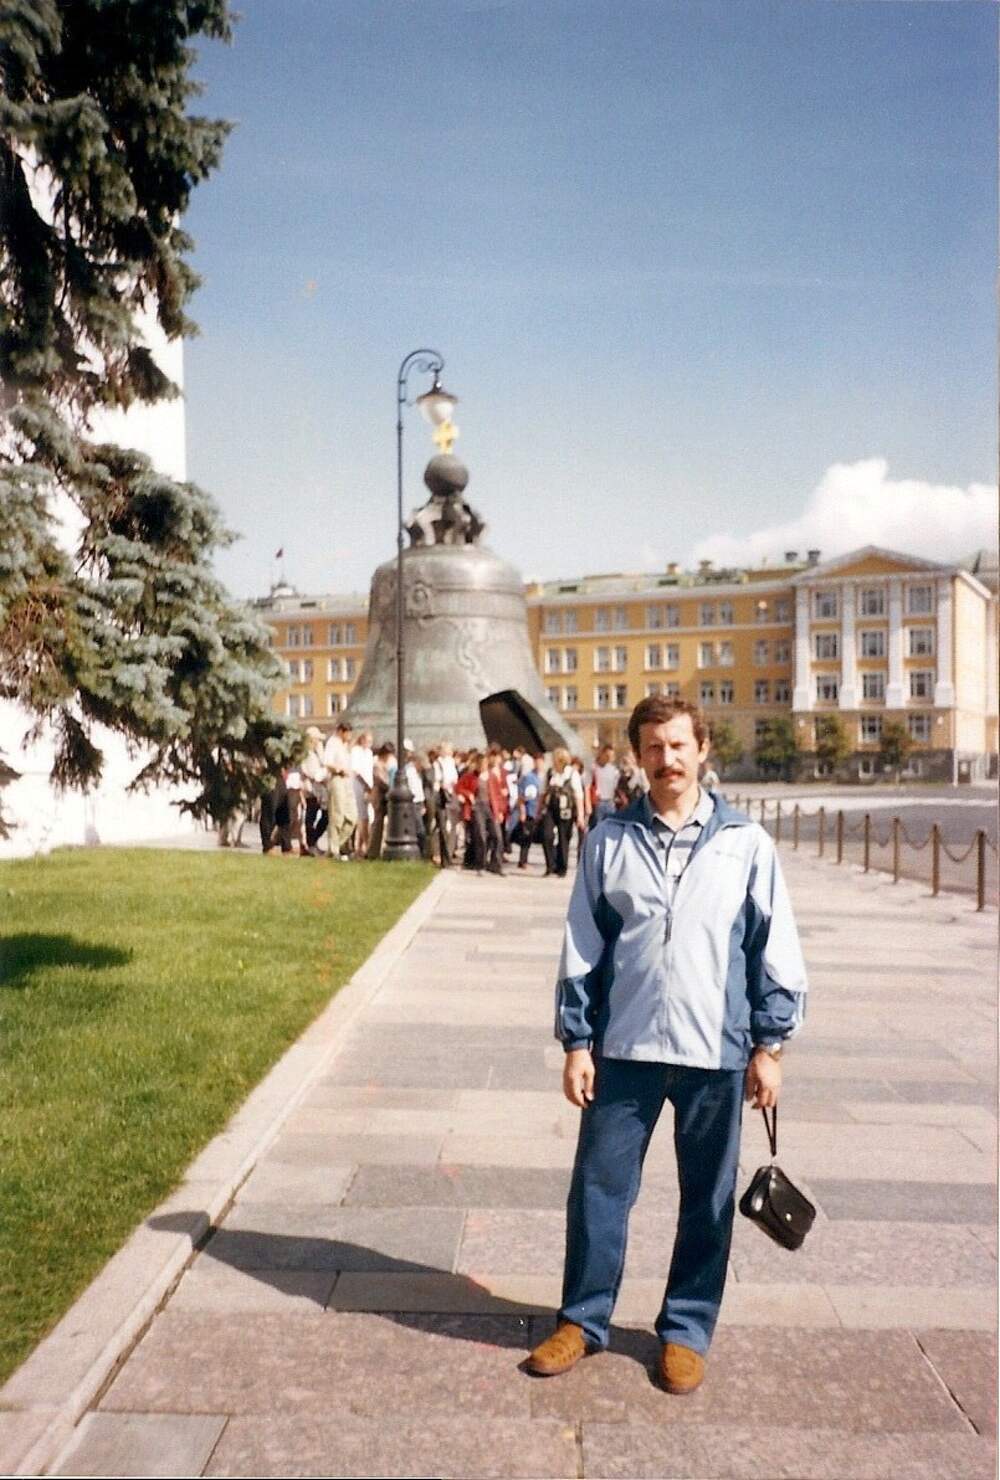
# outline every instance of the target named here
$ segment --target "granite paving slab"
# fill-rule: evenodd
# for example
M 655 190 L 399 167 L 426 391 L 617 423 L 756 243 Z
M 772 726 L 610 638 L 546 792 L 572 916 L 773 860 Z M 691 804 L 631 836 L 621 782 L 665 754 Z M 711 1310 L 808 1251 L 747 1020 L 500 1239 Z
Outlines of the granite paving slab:
M 736 1217 L 730 1263 L 738 1280 L 761 1282 L 793 1280 L 821 1285 L 892 1286 L 903 1283 L 901 1271 L 909 1285 L 937 1288 L 980 1286 L 988 1290 L 996 1278 L 996 1265 L 984 1247 L 967 1228 L 921 1222 L 817 1221 L 800 1249 L 790 1251 L 778 1247 L 746 1219 Z
M 739 1426 L 752 1411 L 757 1433 L 785 1424 L 790 1413 L 803 1428 L 821 1425 L 846 1433 L 924 1431 L 969 1434 L 970 1425 L 928 1364 L 914 1338 L 906 1332 L 824 1330 L 821 1341 L 809 1329 L 718 1328 L 704 1385 L 683 1399 L 683 1421 Z M 533 1417 L 562 1417 L 571 1421 L 652 1422 L 669 1427 L 678 1421 L 677 1401 L 653 1382 L 658 1344 L 652 1333 L 622 1332 L 613 1351 L 586 1359 L 557 1381 L 537 1381 L 532 1384 Z
M 355 1314 L 329 1311 L 321 1321 L 298 1315 L 221 1315 L 168 1311 L 155 1322 L 102 1400 L 101 1411 L 185 1412 L 308 1416 L 343 1409 L 385 1421 L 387 1411 L 397 1415 L 453 1414 L 459 1393 L 465 1414 L 529 1419 L 531 1386 L 517 1366 L 533 1345 L 531 1317 Z
M 755 1427 L 673 1422 L 668 1431 L 658 1424 L 585 1422 L 582 1428 L 583 1476 L 595 1480 L 669 1480 L 675 1477 L 694 1477 L 698 1480 L 995 1480 L 995 1451 L 990 1443 L 972 1434 L 897 1433 L 852 1435 L 831 1427 Z M 786 1424 L 795 1414 L 787 1413 Z
M 77 1432 L 75 1443 L 52 1474 L 75 1476 L 102 1476 L 171 1477 L 202 1474 L 227 1424 L 226 1414 L 186 1413 L 95 1413 L 86 1415 Z
M 963 1412 L 979 1433 L 990 1437 L 995 1436 L 997 1425 L 997 1391 L 998 1345 L 995 1333 L 988 1334 L 925 1328 L 916 1334 L 919 1345 Z
M 980 1105 L 995 1112 L 997 1105 L 997 1093 L 992 1080 L 973 1082 L 943 1081 L 913 1082 L 906 1079 L 896 1080 L 893 1086 L 896 1094 L 907 1103 L 954 1104 Z
M 928 1224 L 990 1223 L 996 1218 L 996 1190 L 984 1182 L 951 1183 L 942 1181 L 872 1180 L 857 1181 L 814 1176 L 810 1185 L 830 1220 L 866 1220 L 876 1222 L 922 1222 Z
M 355 1162 L 361 1159 L 340 1153 L 331 1166 L 327 1156 L 331 1149 L 325 1142 L 317 1154 L 308 1160 L 293 1162 L 269 1156 L 262 1158 L 238 1191 L 237 1198 L 253 1201 L 281 1201 L 336 1205 L 341 1201 L 355 1174 Z M 398 1156 L 401 1161 L 407 1156 L 405 1147 Z M 433 1141 L 429 1143 L 435 1152 L 440 1142 Z M 344 1137 L 337 1151 L 342 1153 Z
M 388 1051 L 367 1057 L 342 1057 L 331 1069 L 327 1077 L 327 1084 L 345 1086 L 391 1086 L 399 1088 L 458 1089 L 487 1089 L 490 1084 L 491 1061 L 487 1056 L 473 1053 L 432 1058 L 413 1055 L 399 1058 Z M 305 1105 L 321 1105 L 328 1102 L 321 1092 L 309 1097 Z
M 996 1326 L 995 1289 L 984 1285 L 965 1287 L 883 1285 L 827 1286 L 826 1293 L 844 1328 L 916 1330 L 931 1324 L 942 1329 L 965 1332 L 994 1331 Z
M 434 1168 L 366 1165 L 360 1168 L 345 1197 L 345 1206 L 392 1207 L 565 1208 L 570 1174 L 563 1168 L 520 1168 L 489 1166 L 466 1166 L 444 1163 Z
M 227 1313 L 321 1314 L 328 1302 L 338 1275 L 333 1270 L 269 1270 L 265 1272 L 241 1270 L 205 1254 L 199 1256 L 184 1274 L 170 1301 L 171 1310 Z
M 351 1207 L 311 1210 L 274 1205 L 237 1203 L 229 1218 L 204 1247 L 203 1255 L 244 1270 L 363 1270 L 405 1268 L 453 1269 L 464 1214 L 456 1208 L 426 1208 L 415 1218 L 412 1209 Z
M 578 1444 L 575 1428 L 558 1421 L 532 1421 L 488 1418 L 460 1413 L 426 1415 L 386 1424 L 382 1418 L 361 1416 L 344 1407 L 334 1407 L 330 1413 L 272 1417 L 265 1426 L 255 1418 L 232 1418 L 205 1474 L 216 1477 L 269 1477 L 336 1476 L 351 1480 L 369 1480 L 373 1475 L 410 1480 L 507 1480 L 536 1480 L 540 1476 L 573 1477 L 577 1475 Z

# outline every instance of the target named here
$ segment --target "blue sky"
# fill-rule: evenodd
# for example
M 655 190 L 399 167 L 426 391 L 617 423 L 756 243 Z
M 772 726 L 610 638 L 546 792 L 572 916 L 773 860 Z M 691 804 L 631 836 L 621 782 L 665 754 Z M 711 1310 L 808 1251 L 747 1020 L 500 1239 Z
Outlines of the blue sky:
M 405 353 L 425 343 L 443 352 L 474 503 L 489 522 L 488 544 L 532 576 L 657 567 L 667 560 L 780 553 L 785 544 L 868 541 L 954 556 L 989 538 L 995 483 L 995 180 L 996 12 L 991 4 L 901 0 L 242 0 L 234 44 L 200 49 L 201 111 L 236 121 L 219 173 L 197 190 L 187 219 L 203 284 L 192 305 L 202 333 L 186 351 L 189 475 L 215 494 L 243 540 L 219 559 L 224 578 L 242 595 L 265 590 L 281 545 L 286 575 L 303 590 L 366 590 L 372 568 L 395 549 L 395 374 Z M 434 449 L 416 411 L 406 416 L 406 507 L 423 501 L 421 470 Z

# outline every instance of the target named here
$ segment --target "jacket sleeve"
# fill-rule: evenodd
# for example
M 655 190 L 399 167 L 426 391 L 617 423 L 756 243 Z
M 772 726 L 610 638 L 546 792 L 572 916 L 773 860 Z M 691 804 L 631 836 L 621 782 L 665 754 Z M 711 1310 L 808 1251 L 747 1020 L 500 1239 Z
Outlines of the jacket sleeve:
M 750 1024 L 752 1040 L 755 1044 L 787 1040 L 799 1030 L 804 1020 L 807 988 L 806 971 L 789 895 L 774 845 L 769 835 L 760 828 L 756 857 L 750 876 L 748 904 L 747 959 L 747 990 L 751 1011 Z
M 568 909 L 555 996 L 555 1037 L 561 1041 L 566 1051 L 592 1046 L 596 1006 L 592 990 L 592 975 L 600 965 L 606 942 L 598 924 L 603 868 L 603 829 L 596 829 L 587 836 L 582 861 L 577 871 Z

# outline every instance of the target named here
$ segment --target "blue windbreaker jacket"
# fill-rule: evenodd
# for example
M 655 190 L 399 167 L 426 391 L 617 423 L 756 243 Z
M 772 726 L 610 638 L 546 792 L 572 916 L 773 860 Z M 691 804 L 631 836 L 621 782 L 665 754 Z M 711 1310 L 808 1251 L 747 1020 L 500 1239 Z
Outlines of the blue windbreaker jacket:
M 773 843 L 763 828 L 714 795 L 714 813 L 702 829 L 676 890 L 672 912 L 667 905 L 664 852 L 655 842 L 648 796 L 602 821 L 588 837 L 570 900 L 556 991 L 555 1034 L 566 1049 L 592 1047 L 605 1057 L 662 1062 L 711 1069 L 741 1069 L 747 1062 L 754 1044 L 785 1040 L 798 1030 L 805 1014 L 806 973 L 788 893 Z

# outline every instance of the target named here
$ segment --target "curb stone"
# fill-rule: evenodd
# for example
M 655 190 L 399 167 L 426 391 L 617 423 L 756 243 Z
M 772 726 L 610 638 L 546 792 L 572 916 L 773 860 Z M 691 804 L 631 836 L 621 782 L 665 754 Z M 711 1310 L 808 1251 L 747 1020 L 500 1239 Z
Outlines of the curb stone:
M 215 1223 L 304 1097 L 341 1048 L 345 1030 L 374 997 L 448 887 L 451 875 L 439 873 L 392 927 L 361 966 L 254 1089 L 225 1127 L 190 1164 L 176 1190 L 149 1214 L 68 1311 L 0 1389 L 0 1473 L 40 1475 L 55 1467 L 76 1436 L 76 1426 L 140 1339 L 153 1316 L 179 1280 L 208 1229 Z M 176 1226 L 167 1232 L 154 1229 L 152 1220 L 173 1218 Z

